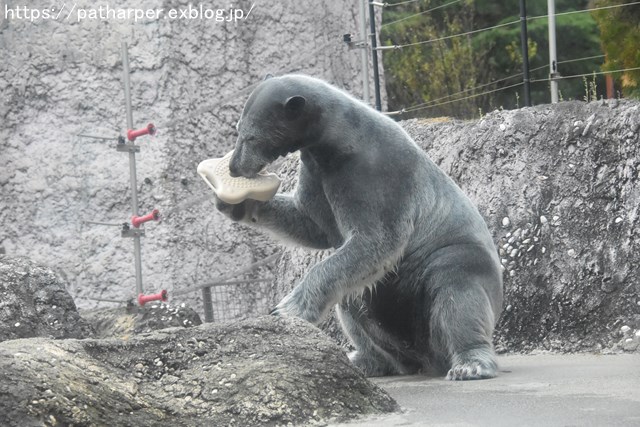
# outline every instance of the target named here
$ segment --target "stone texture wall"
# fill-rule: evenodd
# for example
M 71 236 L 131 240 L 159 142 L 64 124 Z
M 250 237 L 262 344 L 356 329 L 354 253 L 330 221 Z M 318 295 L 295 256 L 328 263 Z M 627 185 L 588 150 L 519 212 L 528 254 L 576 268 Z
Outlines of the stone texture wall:
M 128 42 L 131 70 L 134 128 L 155 122 L 159 135 L 140 139 L 141 153 L 136 157 L 140 214 L 159 208 L 164 220 L 146 226 L 146 236 L 142 241 L 144 290 L 178 289 L 208 281 L 274 253 L 275 245 L 259 234 L 241 229 L 214 212 L 208 189 L 194 173 L 199 161 L 224 154 L 235 144 L 234 127 L 250 88 L 268 73 L 302 72 L 325 79 L 359 96 L 361 89 L 359 52 L 349 51 L 342 42 L 342 33 L 358 31 L 358 2 L 326 1 L 310 4 L 293 0 L 235 1 L 233 7 L 251 15 L 239 22 L 221 22 L 198 19 L 105 19 L 77 20 L 79 11 L 99 7 L 93 2 L 80 0 L 65 4 L 59 19 L 18 19 L 17 15 L 0 17 L 0 95 L 0 246 L 10 255 L 24 255 L 54 268 L 67 279 L 74 297 L 130 298 L 135 292 L 133 241 L 121 238 L 119 228 L 87 224 L 86 220 L 114 223 L 127 222 L 131 214 L 128 155 L 114 150 L 115 138 L 125 132 L 126 122 L 122 81 L 121 42 Z M 165 10 L 189 8 L 189 1 L 147 0 L 135 3 L 120 1 L 101 2 L 103 7 Z M 49 1 L 29 1 L 28 8 L 43 10 L 52 7 Z M 8 9 L 25 8 L 24 2 L 9 0 L 2 5 Z M 79 307 L 96 306 L 94 301 L 77 299 Z M 203 5 L 230 9 L 229 1 Z M 180 299 L 196 304 L 199 292 Z M 112 140 L 90 139 L 80 134 L 108 137 Z

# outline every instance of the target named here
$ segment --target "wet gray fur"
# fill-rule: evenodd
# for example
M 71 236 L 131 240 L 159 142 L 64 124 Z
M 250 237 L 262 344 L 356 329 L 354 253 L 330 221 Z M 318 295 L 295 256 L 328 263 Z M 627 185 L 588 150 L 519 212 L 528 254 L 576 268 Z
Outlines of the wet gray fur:
M 340 90 L 320 80 L 300 75 L 289 75 L 263 81 L 248 98 L 238 125 L 238 139 L 230 167 L 233 175 L 251 177 L 280 156 L 300 150 L 301 162 L 298 185 L 293 195 L 279 194 L 268 202 L 246 201 L 235 206 L 216 200 L 217 208 L 234 220 L 257 226 L 289 241 L 315 249 L 336 248 L 333 254 L 310 269 L 306 276 L 274 309 L 273 314 L 300 317 L 317 325 L 335 304 L 341 324 L 356 348 L 349 358 L 369 376 L 404 374 L 419 372 L 447 372 L 447 379 L 473 379 L 494 377 L 497 370 L 492 342 L 492 332 L 502 306 L 502 275 L 495 247 L 486 225 L 476 208 L 453 181 L 434 164 L 397 123 Z

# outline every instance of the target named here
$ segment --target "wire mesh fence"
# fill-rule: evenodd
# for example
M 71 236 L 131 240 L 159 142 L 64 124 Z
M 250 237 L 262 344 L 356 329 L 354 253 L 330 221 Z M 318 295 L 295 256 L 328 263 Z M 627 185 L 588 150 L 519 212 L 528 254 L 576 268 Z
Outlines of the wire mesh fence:
M 273 287 L 273 283 L 268 281 L 250 283 L 238 281 L 215 285 L 210 287 L 211 301 L 211 321 L 218 322 L 231 321 L 268 314 L 273 307 L 274 296 Z

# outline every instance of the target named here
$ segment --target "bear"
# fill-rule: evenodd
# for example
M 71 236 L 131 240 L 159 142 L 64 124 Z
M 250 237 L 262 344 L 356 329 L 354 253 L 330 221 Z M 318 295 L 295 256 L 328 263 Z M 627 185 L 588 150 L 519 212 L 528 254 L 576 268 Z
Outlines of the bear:
M 216 208 L 233 220 L 257 227 L 285 240 L 314 249 L 336 249 L 331 255 L 311 268 L 297 286 L 276 305 L 272 315 L 299 317 L 317 325 L 335 305 L 341 327 L 355 348 L 349 355 L 350 360 L 368 376 L 440 373 L 450 380 L 492 379 L 498 373 L 492 338 L 494 326 L 501 312 L 503 295 L 502 271 L 497 251 L 485 221 L 467 196 L 427 155 L 396 122 L 345 92 L 319 79 L 303 75 L 286 75 L 267 79 L 259 84 L 246 101 L 237 126 L 238 138 L 228 167 L 232 176 L 254 177 L 266 166 L 282 156 L 299 151 L 300 163 L 298 182 L 293 194 L 278 194 L 266 203 L 248 199 L 232 206 L 216 198 Z

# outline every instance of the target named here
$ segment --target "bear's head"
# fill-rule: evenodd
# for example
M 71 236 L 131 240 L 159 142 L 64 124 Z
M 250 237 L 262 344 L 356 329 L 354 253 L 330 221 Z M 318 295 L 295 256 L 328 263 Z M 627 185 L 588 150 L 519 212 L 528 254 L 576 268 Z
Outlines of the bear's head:
M 240 119 L 237 125 L 238 136 L 233 156 L 230 162 L 230 171 L 232 176 L 243 176 L 252 178 L 266 166 L 281 156 L 285 156 L 305 146 L 310 140 L 310 129 L 318 110 L 312 107 L 304 94 L 304 88 L 283 78 L 269 78 L 261 83 L 251 94 L 245 105 Z

